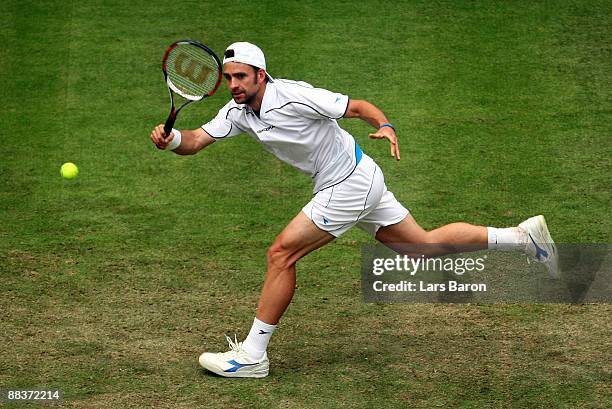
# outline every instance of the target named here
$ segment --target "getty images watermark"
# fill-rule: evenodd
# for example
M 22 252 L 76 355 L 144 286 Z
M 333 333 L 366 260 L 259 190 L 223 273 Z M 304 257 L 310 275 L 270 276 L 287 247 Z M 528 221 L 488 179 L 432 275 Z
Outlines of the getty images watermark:
M 507 251 L 476 251 L 438 257 L 426 257 L 422 254 L 439 254 L 444 252 L 438 245 L 424 246 L 397 245 L 394 252 L 383 245 L 365 245 L 362 251 L 361 286 L 365 302 L 406 302 L 501 303 L 529 302 L 538 303 L 552 302 L 559 303 L 608 303 L 612 301 L 612 246 L 607 244 L 558 244 L 561 273 L 558 277 L 549 277 L 543 264 L 528 261 L 527 256 L 521 252 Z
M 372 259 L 372 274 L 378 277 L 389 271 L 400 272 L 411 277 L 415 277 L 417 273 L 446 272 L 461 276 L 467 272 L 484 272 L 487 256 L 473 258 L 465 257 L 428 258 L 422 255 L 418 256 L 398 255 L 391 258 L 380 257 Z M 435 291 L 447 292 L 464 291 L 487 291 L 487 283 L 465 283 L 450 279 L 446 282 L 430 282 L 422 280 L 404 280 L 388 283 L 380 279 L 373 282 L 373 290 L 377 292 L 386 292 L 404 291 L 413 292 L 422 291 L 426 292 Z

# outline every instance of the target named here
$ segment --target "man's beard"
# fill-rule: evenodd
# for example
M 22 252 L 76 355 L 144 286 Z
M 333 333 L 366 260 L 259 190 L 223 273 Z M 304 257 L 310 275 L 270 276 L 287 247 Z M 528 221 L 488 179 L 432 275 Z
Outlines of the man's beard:
M 248 105 L 252 103 L 254 101 L 257 94 L 257 92 L 254 93 L 250 95 L 247 95 L 245 101 L 242 103 Z

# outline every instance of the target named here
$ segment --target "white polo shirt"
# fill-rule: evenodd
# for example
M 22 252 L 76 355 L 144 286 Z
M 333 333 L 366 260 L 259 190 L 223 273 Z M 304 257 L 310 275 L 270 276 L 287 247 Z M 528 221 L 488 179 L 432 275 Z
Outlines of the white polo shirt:
M 223 139 L 246 132 L 263 145 L 265 149 L 283 161 L 314 178 L 314 193 L 343 181 L 352 173 L 361 158 L 361 152 L 353 137 L 339 126 L 336 120 L 342 117 L 346 112 L 349 100 L 348 96 L 312 86 L 308 83 L 287 80 L 276 79 L 272 82 L 268 82 L 263 98 L 259 117 L 246 104 L 238 104 L 231 100 L 222 108 L 214 119 L 201 127 L 215 139 Z

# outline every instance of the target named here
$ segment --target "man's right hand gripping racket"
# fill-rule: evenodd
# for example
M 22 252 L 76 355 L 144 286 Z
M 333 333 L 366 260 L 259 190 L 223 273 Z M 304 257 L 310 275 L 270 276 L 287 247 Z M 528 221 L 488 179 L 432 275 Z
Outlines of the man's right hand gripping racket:
M 171 110 L 164 126 L 165 137 L 170 135 L 178 114 L 183 108 L 192 102 L 201 100 L 214 94 L 221 83 L 222 73 L 220 60 L 210 48 L 193 40 L 180 40 L 169 46 L 163 58 L 162 68 L 170 96 Z M 175 94 L 180 96 L 186 100 L 177 110 L 175 106 Z

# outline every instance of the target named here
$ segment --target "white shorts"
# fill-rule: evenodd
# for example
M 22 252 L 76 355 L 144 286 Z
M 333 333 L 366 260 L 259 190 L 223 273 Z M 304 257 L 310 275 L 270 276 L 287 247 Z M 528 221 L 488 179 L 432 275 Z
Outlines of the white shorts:
M 346 179 L 338 184 L 317 192 L 312 199 L 302 210 L 318 227 L 336 237 L 340 236 L 352 227 L 356 225 L 374 237 L 379 228 L 398 223 L 410 213 L 404 206 L 400 204 L 391 192 L 387 190 L 382 171 L 376 163 L 368 156 L 364 154 L 354 172 Z

